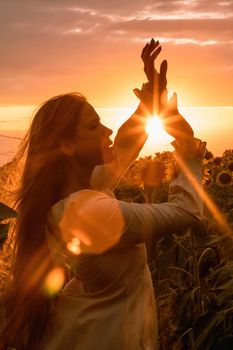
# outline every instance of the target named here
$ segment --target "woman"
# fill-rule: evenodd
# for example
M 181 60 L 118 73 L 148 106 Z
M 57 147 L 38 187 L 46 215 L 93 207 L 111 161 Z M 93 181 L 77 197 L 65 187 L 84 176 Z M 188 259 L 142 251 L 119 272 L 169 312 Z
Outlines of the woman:
M 154 349 L 157 345 L 157 329 L 153 291 L 150 275 L 146 261 L 145 241 L 152 236 L 160 236 L 174 229 L 182 229 L 191 225 L 200 219 L 202 203 L 188 178 L 182 171 L 177 179 L 171 184 L 169 203 L 147 205 L 121 202 L 115 199 L 112 191 L 123 173 L 138 153 L 146 140 L 145 128 L 147 111 L 162 110 L 166 128 L 176 139 L 177 157 L 183 161 L 192 173 L 196 182 L 200 182 L 200 166 L 205 144 L 194 140 L 192 129 L 178 113 L 175 98 L 167 102 L 166 91 L 166 63 L 162 63 L 160 76 L 154 68 L 154 61 L 160 50 L 159 43 L 152 40 L 144 49 L 142 55 L 149 84 L 141 90 L 134 91 L 141 101 L 136 111 L 120 129 L 112 147 L 110 137 L 112 131 L 101 124 L 97 113 L 81 94 L 68 94 L 56 97 L 44 103 L 35 116 L 28 136 L 27 153 L 18 205 L 18 215 L 12 289 L 6 305 L 7 324 L 3 333 L 4 346 L 14 346 L 17 350 L 42 349 L 50 350 L 61 349 L 113 349 Z M 49 298 L 44 291 L 44 281 L 49 271 L 54 267 L 68 264 L 72 267 L 75 277 L 65 286 L 56 300 Z M 178 119 L 173 120 L 175 114 Z

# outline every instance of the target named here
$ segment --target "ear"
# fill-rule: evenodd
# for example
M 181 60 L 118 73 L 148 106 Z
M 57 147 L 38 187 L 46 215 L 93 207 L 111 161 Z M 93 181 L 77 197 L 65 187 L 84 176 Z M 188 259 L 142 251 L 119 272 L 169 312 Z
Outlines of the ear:
M 69 157 L 72 157 L 73 156 L 75 151 L 73 145 L 70 141 L 66 140 L 64 141 L 63 141 L 59 144 L 59 148 L 61 152 L 65 155 Z

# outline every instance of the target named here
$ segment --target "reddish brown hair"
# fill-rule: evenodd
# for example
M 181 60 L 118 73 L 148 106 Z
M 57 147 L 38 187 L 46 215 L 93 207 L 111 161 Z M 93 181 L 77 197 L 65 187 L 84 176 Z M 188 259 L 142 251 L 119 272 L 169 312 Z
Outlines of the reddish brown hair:
M 12 281 L 5 300 L 6 310 L 6 323 L 3 335 L 4 350 L 8 346 L 14 347 L 18 350 L 41 349 L 41 341 L 47 330 L 54 300 L 45 295 L 42 288 L 45 277 L 53 265 L 48 248 L 46 236 L 46 220 L 49 208 L 62 198 L 62 190 L 65 181 L 66 157 L 61 151 L 59 147 L 62 141 L 73 138 L 79 115 L 86 100 L 81 94 L 71 93 L 57 96 L 45 102 L 38 110 L 33 119 L 32 124 L 26 137 L 20 157 L 26 152 L 26 160 L 16 207 L 18 214 L 15 233 L 14 254 L 12 264 Z

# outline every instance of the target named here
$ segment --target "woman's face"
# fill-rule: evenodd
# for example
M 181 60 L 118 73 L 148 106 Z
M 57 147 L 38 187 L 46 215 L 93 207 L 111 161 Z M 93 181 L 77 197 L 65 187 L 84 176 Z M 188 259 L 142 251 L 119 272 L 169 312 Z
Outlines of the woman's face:
M 76 159 L 81 163 L 89 164 L 92 166 L 110 162 L 113 160 L 113 151 L 111 147 L 112 143 L 109 137 L 112 133 L 112 130 L 108 128 L 101 124 L 100 119 L 98 115 L 94 109 L 90 104 L 86 102 L 83 107 L 78 119 L 77 127 L 75 135 L 74 143 L 72 143 Z

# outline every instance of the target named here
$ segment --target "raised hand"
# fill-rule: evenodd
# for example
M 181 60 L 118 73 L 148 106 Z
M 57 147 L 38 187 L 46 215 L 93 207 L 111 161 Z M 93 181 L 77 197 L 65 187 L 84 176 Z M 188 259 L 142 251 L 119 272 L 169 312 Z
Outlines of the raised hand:
M 165 131 L 167 132 L 176 139 L 179 140 L 187 140 L 194 136 L 194 132 L 189 124 L 185 119 L 179 112 L 177 106 L 177 95 L 178 94 L 174 93 L 173 94 L 169 101 L 165 101 L 165 97 L 164 96 L 163 103 L 163 109 L 161 112 L 160 117 L 162 118 Z
M 167 80 L 166 76 L 167 70 L 167 60 L 163 60 L 160 66 L 160 73 L 155 68 L 154 62 L 161 50 L 161 47 L 158 40 L 156 42 L 153 39 L 143 48 L 141 56 L 144 63 L 144 71 L 149 83 L 143 84 L 142 89 L 134 89 L 135 94 L 141 101 L 138 109 L 145 114 L 158 114 L 163 121 L 165 131 L 178 140 L 187 140 L 194 135 L 192 128 L 189 124 L 179 112 L 177 106 L 177 96 L 175 92 L 169 101 L 167 95 Z
M 163 107 L 162 105 L 163 103 L 164 95 L 167 95 L 167 89 L 166 91 L 167 81 L 166 77 L 167 69 L 167 61 L 165 60 L 161 62 L 159 74 L 156 69 L 154 64 L 155 60 L 161 51 L 161 47 L 158 40 L 156 43 L 152 37 L 150 42 L 143 48 L 142 52 L 141 57 L 144 63 L 144 71 L 147 77 L 149 84 L 150 91 L 153 93 L 155 100 L 155 105 L 154 107 L 156 114 L 159 114 Z
M 147 89 L 153 94 L 153 103 L 154 113 L 158 112 L 156 113 L 162 118 L 164 126 L 165 131 L 175 138 L 179 140 L 187 139 L 194 135 L 192 128 L 189 124 L 179 112 L 177 106 L 177 96 L 175 92 L 169 101 L 167 97 L 167 80 L 166 76 L 167 70 L 167 61 L 165 60 L 161 62 L 160 68 L 160 72 L 158 73 L 154 65 L 155 60 L 161 51 L 161 47 L 158 40 L 155 42 L 152 38 L 150 42 L 145 46 L 142 51 L 141 57 L 144 63 L 144 71 L 147 77 L 148 81 Z
M 161 47 L 158 40 L 156 43 L 152 37 L 151 42 L 146 44 L 146 45 L 143 49 L 141 55 L 142 60 L 144 63 L 144 71 L 148 80 L 148 81 L 152 88 L 156 87 L 158 91 L 158 73 L 155 68 L 154 66 L 154 62 L 157 57 L 161 51 Z
M 156 71 L 154 63 L 161 50 L 161 47 L 158 40 L 155 43 L 154 39 L 150 39 L 152 40 L 143 48 L 141 56 L 144 64 L 144 71 L 148 80 L 148 83 L 144 84 L 141 90 L 135 89 L 134 91 L 137 97 L 144 103 L 148 110 L 150 114 L 159 114 L 163 108 L 163 103 L 164 97 L 166 100 L 167 92 L 166 88 L 167 84 L 166 74 L 167 70 L 167 61 L 165 60 L 161 63 L 160 68 L 160 72 Z M 152 94 L 150 97 L 148 93 Z

